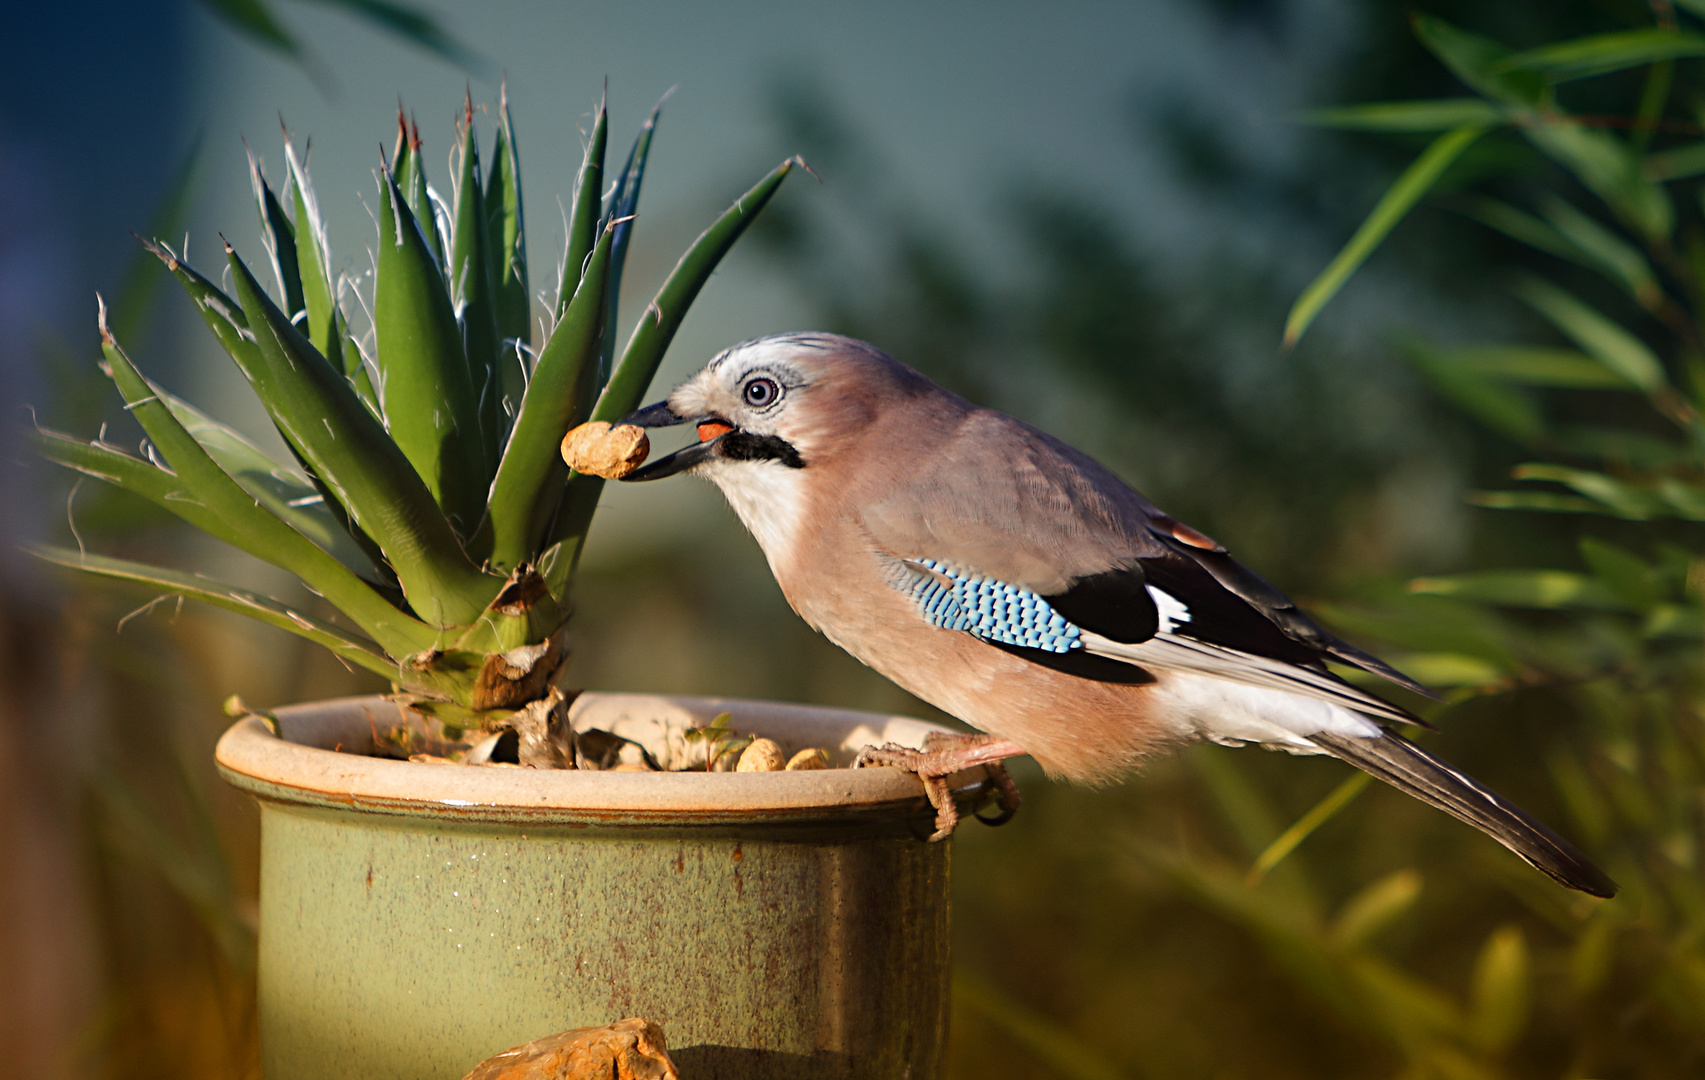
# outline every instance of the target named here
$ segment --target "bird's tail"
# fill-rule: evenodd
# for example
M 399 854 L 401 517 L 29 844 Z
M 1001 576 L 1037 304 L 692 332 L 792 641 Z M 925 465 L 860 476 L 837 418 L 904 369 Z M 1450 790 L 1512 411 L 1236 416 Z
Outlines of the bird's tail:
M 1474 826 L 1562 885 L 1599 897 L 1613 897 L 1619 889 L 1613 880 L 1557 834 L 1473 779 L 1395 733 L 1387 730 L 1382 736 L 1368 738 L 1318 732 L 1308 738 L 1323 749 L 1408 794 Z

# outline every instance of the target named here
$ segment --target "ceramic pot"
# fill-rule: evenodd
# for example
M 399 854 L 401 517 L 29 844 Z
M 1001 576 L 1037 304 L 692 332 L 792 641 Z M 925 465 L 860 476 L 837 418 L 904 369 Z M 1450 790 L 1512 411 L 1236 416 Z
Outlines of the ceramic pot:
M 398 706 L 374 696 L 277 709 L 277 732 L 256 716 L 237 722 L 219 741 L 216 760 L 225 779 L 259 799 L 262 827 L 258 1001 L 264 1071 L 269 1080 L 454 1080 L 497 1051 L 562 1030 L 639 1015 L 662 1024 L 682 1075 L 694 1079 L 937 1077 L 942 1070 L 948 1011 L 949 843 L 925 843 L 934 818 L 916 778 L 887 768 L 762 773 L 559 771 L 417 763 L 366 756 L 376 732 L 398 723 Z M 614 730 L 656 749 L 670 734 L 730 711 L 735 729 L 775 738 L 786 749 L 826 747 L 833 765 L 847 766 L 861 746 L 891 742 L 920 746 L 934 725 L 899 717 L 755 701 L 585 693 L 571 707 L 574 728 Z M 961 798 L 972 799 L 982 776 L 966 773 L 952 781 Z

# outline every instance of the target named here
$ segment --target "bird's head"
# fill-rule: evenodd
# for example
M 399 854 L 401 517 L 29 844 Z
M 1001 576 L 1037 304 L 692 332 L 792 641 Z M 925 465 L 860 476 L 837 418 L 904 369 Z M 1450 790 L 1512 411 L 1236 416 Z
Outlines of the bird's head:
M 643 482 L 693 470 L 721 484 L 725 477 L 750 471 L 747 466 L 801 470 L 829 466 L 860 438 L 887 403 L 914 395 L 929 384 L 915 373 L 867 344 L 833 334 L 783 334 L 749 341 L 725 350 L 662 401 L 630 415 L 621 422 L 649 428 L 695 424 L 699 440 L 628 475 L 625 480 Z

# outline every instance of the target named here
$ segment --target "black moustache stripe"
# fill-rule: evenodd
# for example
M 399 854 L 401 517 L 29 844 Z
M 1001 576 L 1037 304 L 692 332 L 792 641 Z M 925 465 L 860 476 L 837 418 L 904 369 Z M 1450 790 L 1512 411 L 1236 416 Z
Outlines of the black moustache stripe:
M 737 430 L 724 433 L 717 441 L 719 457 L 734 461 L 758 461 L 773 460 L 793 469 L 805 468 L 805 462 L 792 444 L 775 435 L 759 435 Z

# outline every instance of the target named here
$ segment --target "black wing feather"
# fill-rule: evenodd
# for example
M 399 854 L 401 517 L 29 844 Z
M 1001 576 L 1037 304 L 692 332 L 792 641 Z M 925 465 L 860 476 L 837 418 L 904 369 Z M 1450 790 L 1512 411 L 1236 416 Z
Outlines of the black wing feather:
M 1147 589 L 1151 585 L 1186 605 L 1191 619 L 1174 627 L 1170 632 L 1238 651 L 1324 672 L 1329 658 L 1378 675 L 1417 694 L 1437 699 L 1435 694 L 1383 662 L 1322 630 L 1277 588 L 1232 558 L 1221 547 L 1205 548 L 1179 541 L 1169 532 L 1156 527 L 1150 530 L 1161 545 L 1161 551 L 1104 572 L 1076 579 L 1065 591 L 1044 597 L 1059 613 L 1080 627 L 1120 643 L 1133 644 L 1153 638 L 1159 629 L 1159 612 Z

